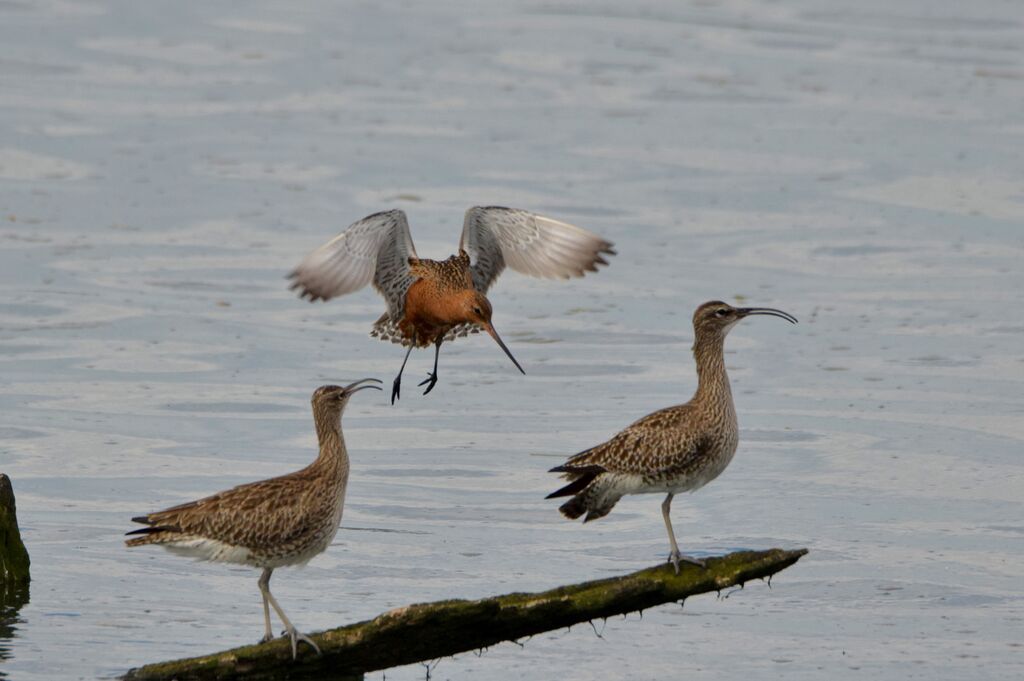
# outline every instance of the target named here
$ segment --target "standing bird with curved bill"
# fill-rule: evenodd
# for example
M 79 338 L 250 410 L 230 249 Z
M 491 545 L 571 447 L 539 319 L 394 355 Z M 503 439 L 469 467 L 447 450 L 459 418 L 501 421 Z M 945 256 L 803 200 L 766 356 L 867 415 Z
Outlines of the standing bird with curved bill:
M 678 575 L 681 560 L 703 566 L 703 561 L 680 554 L 670 518 L 670 506 L 675 494 L 697 490 L 720 475 L 732 460 L 738 444 L 738 424 L 724 360 L 724 340 L 730 329 L 745 317 L 756 315 L 775 315 L 795 324 L 797 320 L 791 314 L 772 308 L 737 308 L 719 301 L 710 301 L 698 307 L 693 316 L 695 335 L 693 347 L 698 377 L 698 387 L 692 399 L 684 404 L 658 410 L 638 420 L 604 443 L 578 453 L 550 472 L 562 473 L 569 483 L 546 498 L 572 496 L 558 509 L 567 518 L 576 519 L 585 514 L 584 523 L 606 516 L 623 495 L 666 492 L 662 513 L 671 548 L 669 559 Z
M 485 329 L 521 372 L 526 374 L 493 328 L 492 307 L 485 294 L 507 266 L 520 273 L 547 278 L 579 277 L 608 263 L 603 256 L 615 254 L 611 243 L 579 227 L 521 210 L 499 207 L 473 207 L 466 211 L 458 253 L 441 262 L 417 257 L 404 211 L 394 210 L 373 214 L 349 226 L 345 231 L 308 255 L 288 276 L 302 297 L 314 302 L 357 291 L 370 283 L 386 300 L 387 310 L 374 324 L 371 336 L 409 347 L 393 386 L 391 404 L 400 396 L 401 375 L 413 347 L 435 346 L 434 369 L 420 384 L 428 394 L 437 382 L 437 364 L 441 343 Z
M 140 535 L 125 542 L 130 547 L 152 544 L 160 545 L 175 553 L 203 560 L 239 564 L 263 568 L 258 584 L 263 600 L 265 634 L 261 642 L 273 640 L 269 609 L 272 605 L 290 637 L 293 658 L 297 657 L 297 643 L 303 640 L 319 654 L 319 648 L 311 639 L 296 630 L 270 591 L 269 583 L 273 569 L 284 566 L 303 565 L 330 545 L 337 532 L 342 514 L 349 471 L 349 461 L 341 429 L 341 416 L 352 394 L 367 388 L 382 389 L 365 383 L 381 381 L 369 377 L 343 387 L 328 385 L 317 388 L 312 397 L 312 408 L 319 445 L 319 456 L 309 466 L 293 473 L 243 485 L 194 501 L 131 519 L 148 526 L 126 534 Z

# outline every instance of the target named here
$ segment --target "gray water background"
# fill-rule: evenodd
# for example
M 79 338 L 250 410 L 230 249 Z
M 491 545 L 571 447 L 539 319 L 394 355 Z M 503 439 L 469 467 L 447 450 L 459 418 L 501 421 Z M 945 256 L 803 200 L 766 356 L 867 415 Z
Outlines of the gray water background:
M 528 373 L 521 377 L 487 337 L 478 336 L 444 347 L 439 385 L 426 399 L 412 388 L 431 363 L 428 350 L 412 355 L 400 404 L 363 392 L 353 401 L 343 422 L 354 466 L 336 544 L 305 568 L 277 571 L 273 591 L 299 627 L 312 632 L 412 602 L 537 589 L 631 571 L 663 560 L 667 549 L 657 496 L 627 498 L 609 517 L 586 527 L 563 520 L 543 496 L 559 483 L 545 470 L 656 408 L 688 400 L 695 382 L 690 355 L 692 309 L 711 298 L 780 307 L 801 318 L 798 327 L 762 316 L 732 331 L 727 357 L 742 430 L 738 456 L 720 480 L 674 504 L 675 527 L 685 551 L 706 556 L 741 548 L 808 547 L 810 554 L 772 583 L 571 629 L 439 662 L 434 679 L 862 679 L 1018 679 L 1024 668 L 1024 475 L 1024 160 L 1024 10 L 1019 2 L 837 1 L 294 3 L 2 1 L 0 18 L 0 469 L 12 476 L 33 568 L 31 596 L 0 643 L 0 675 L 26 681 L 113 676 L 135 665 L 251 643 L 262 634 L 255 570 L 190 562 L 155 549 L 125 550 L 121 539 L 131 516 L 306 465 L 315 450 L 307 398 L 318 384 L 395 375 L 402 350 L 366 337 L 383 304 L 370 289 L 322 306 L 296 300 L 282 278 L 304 253 L 365 214 L 394 207 L 408 211 L 420 256 L 444 257 L 454 249 L 464 209 L 473 204 L 510 204 L 576 223 L 614 240 L 619 253 L 602 273 L 569 282 L 536 281 L 509 272 L 492 291 L 496 325 Z M 416 665 L 386 672 L 386 679 L 422 679 L 425 669 Z

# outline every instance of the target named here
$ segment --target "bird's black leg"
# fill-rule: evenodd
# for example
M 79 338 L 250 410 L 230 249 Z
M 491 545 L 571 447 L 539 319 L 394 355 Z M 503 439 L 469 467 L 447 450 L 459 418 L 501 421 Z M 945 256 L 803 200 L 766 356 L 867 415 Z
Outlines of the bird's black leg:
M 439 336 L 435 343 L 435 354 L 433 371 L 429 373 L 428 378 L 418 384 L 420 386 L 427 384 L 429 384 L 423 394 L 426 395 L 433 389 L 437 381 L 437 375 L 439 352 L 443 340 L 443 336 Z
M 391 401 L 392 406 L 400 396 L 401 377 L 412 349 L 415 347 L 415 337 L 410 342 L 409 348 L 406 354 L 398 374 L 394 380 Z

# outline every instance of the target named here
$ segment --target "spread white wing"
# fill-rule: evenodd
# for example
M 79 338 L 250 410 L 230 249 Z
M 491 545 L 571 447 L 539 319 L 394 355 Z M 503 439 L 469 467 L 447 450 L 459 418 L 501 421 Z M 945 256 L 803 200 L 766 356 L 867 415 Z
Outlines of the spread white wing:
M 311 301 L 325 300 L 361 289 L 372 281 L 375 288 L 386 300 L 390 317 L 394 319 L 402 317 L 406 292 L 414 279 L 409 273 L 408 257 L 416 257 L 405 213 L 399 209 L 371 215 L 353 224 L 335 238 L 310 253 L 289 275 L 293 282 L 290 289 L 300 289 L 300 296 Z
M 499 207 L 473 207 L 466 211 L 460 247 L 468 252 L 472 260 L 471 270 L 475 287 L 485 293 L 507 266 L 518 272 L 536 277 L 553 278 L 581 277 L 588 271 L 596 271 L 598 265 L 607 265 L 604 255 L 614 255 L 611 243 L 584 229 L 522 210 Z

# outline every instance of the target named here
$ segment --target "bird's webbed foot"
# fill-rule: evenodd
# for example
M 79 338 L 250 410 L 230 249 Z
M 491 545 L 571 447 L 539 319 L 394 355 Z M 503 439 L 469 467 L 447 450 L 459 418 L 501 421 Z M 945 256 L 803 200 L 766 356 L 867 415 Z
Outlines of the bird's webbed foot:
M 427 387 L 423 394 L 425 395 L 429 393 L 433 389 L 437 382 L 437 376 L 436 372 L 429 372 L 427 378 L 418 384 L 421 388 L 423 385 L 427 385 Z

